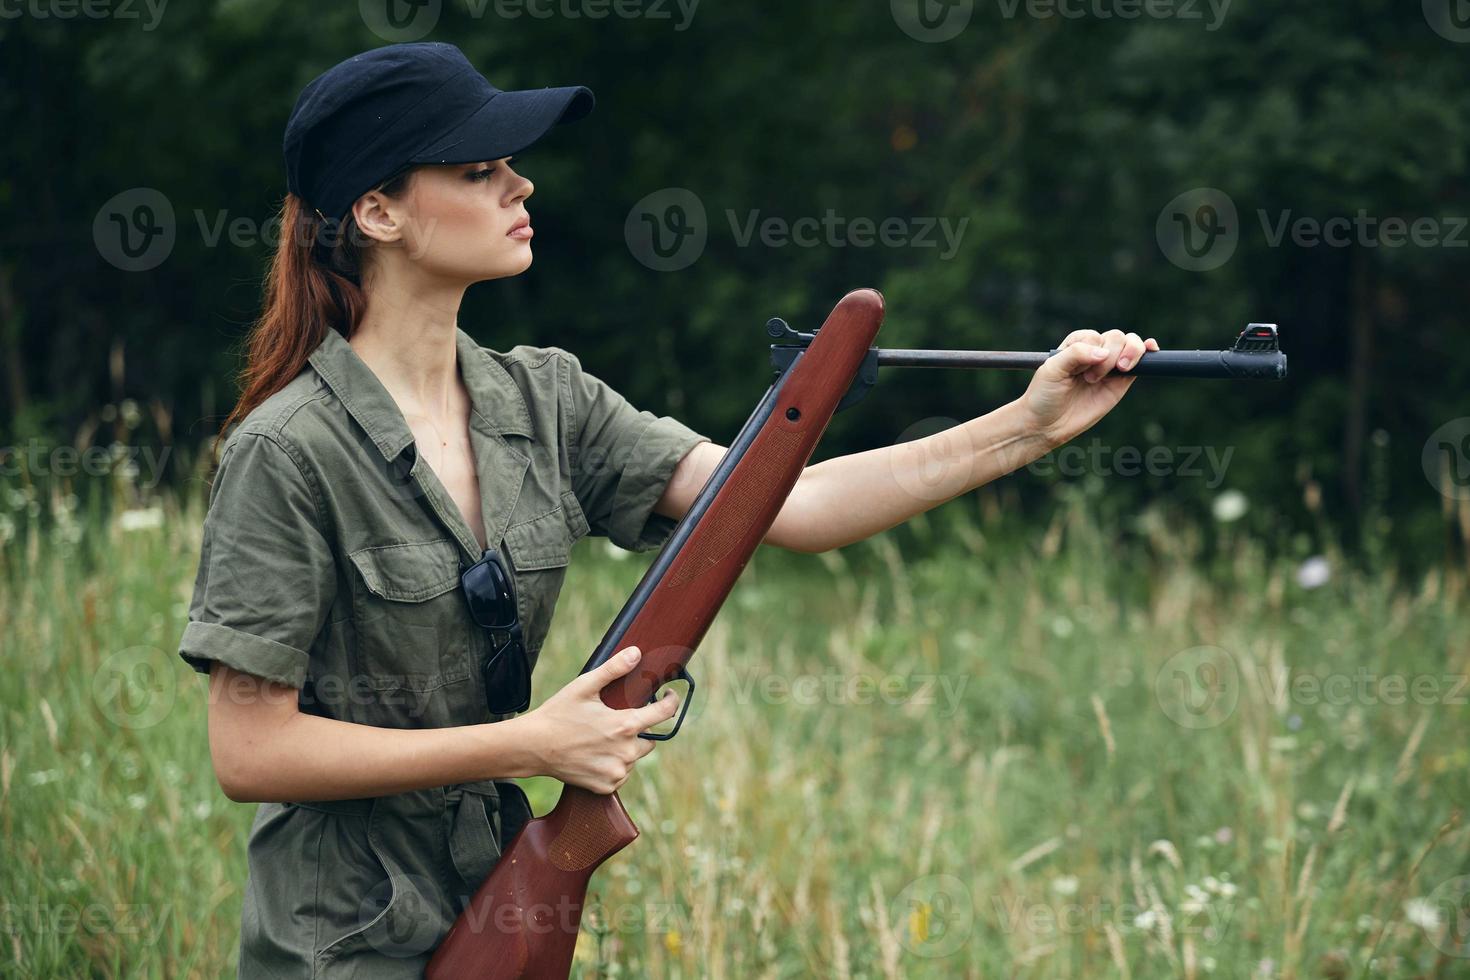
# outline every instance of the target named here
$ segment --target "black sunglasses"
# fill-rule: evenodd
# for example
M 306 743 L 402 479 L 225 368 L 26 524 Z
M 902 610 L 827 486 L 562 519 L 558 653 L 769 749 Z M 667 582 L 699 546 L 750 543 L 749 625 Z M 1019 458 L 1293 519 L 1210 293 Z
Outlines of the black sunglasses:
M 528 710 L 531 698 L 530 668 L 524 647 L 513 582 L 495 549 L 487 548 L 479 560 L 461 573 L 461 583 L 471 615 L 477 624 L 489 631 L 504 632 L 508 635 L 481 665 L 488 707 L 493 714 L 511 714 Z

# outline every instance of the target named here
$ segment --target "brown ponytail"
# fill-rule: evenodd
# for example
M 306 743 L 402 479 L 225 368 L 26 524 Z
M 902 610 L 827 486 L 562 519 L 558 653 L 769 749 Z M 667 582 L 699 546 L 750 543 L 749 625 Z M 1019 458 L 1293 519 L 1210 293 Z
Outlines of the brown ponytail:
M 266 278 L 264 309 L 246 339 L 245 363 L 238 375 L 241 396 L 211 446 L 215 454 L 231 427 L 291 381 L 305 367 L 308 357 L 331 329 L 349 339 L 359 324 L 365 308 L 362 275 L 367 244 L 350 215 L 341 222 L 324 219 L 298 196 L 287 193 L 280 208 L 280 237 Z M 404 192 L 412 169 L 399 172 L 375 189 L 393 197 Z

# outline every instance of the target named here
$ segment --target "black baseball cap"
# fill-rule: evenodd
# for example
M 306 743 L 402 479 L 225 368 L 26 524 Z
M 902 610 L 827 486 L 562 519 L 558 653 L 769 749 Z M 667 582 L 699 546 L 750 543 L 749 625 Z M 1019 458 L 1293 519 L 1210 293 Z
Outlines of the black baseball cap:
M 356 199 L 408 165 L 465 163 L 503 158 L 525 150 L 558 123 L 585 118 L 596 102 L 591 90 L 581 86 L 502 91 L 490 84 L 455 45 L 439 42 L 390 44 L 349 58 L 318 76 L 301 91 L 287 124 L 283 144 L 289 190 L 328 219 L 343 219 Z

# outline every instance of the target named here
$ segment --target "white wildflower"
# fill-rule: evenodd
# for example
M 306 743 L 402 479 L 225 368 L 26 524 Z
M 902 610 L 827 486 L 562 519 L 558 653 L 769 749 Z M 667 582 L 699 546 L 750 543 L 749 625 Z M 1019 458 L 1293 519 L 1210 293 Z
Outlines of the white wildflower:
M 1316 555 L 1308 558 L 1301 563 L 1296 572 L 1296 581 L 1301 588 L 1310 590 L 1318 588 L 1328 583 L 1331 577 L 1331 566 L 1326 556 Z
M 1212 504 L 1212 513 L 1215 519 L 1222 523 L 1229 523 L 1240 519 L 1249 510 L 1249 501 L 1244 494 L 1236 490 L 1227 490 L 1216 496 Z
M 121 530 L 127 532 L 156 529 L 163 525 L 164 513 L 162 507 L 152 507 L 148 508 L 123 510 L 118 518 L 118 525 Z
M 1062 875 L 1053 879 L 1050 885 L 1052 892 L 1062 896 L 1071 896 L 1077 893 L 1079 886 L 1079 881 L 1077 877 L 1072 875 Z
M 1421 928 L 1427 932 L 1436 930 L 1442 925 L 1438 907 L 1432 902 L 1423 898 L 1414 898 L 1405 903 L 1405 916 L 1408 922 Z

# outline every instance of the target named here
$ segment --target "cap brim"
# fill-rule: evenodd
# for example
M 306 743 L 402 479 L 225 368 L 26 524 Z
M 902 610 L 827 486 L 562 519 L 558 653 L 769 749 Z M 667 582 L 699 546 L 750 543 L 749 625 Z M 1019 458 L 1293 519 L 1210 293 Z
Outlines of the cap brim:
M 596 101 L 591 90 L 582 85 L 498 92 L 465 120 L 414 154 L 408 162 L 453 164 L 498 159 L 523 151 L 544 136 L 555 125 L 581 119 L 590 113 Z

